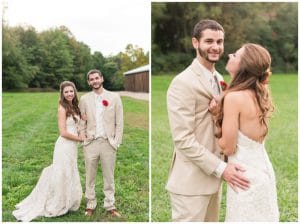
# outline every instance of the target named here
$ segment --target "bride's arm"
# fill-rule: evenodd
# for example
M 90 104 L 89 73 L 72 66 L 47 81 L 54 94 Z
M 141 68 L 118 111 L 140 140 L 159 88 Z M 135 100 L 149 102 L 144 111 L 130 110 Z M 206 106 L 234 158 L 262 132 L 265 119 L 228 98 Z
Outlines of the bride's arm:
M 239 123 L 240 107 L 241 106 L 240 101 L 240 95 L 236 92 L 231 92 L 226 95 L 224 99 L 224 105 L 223 103 L 224 110 L 224 114 L 222 126 L 222 136 L 219 140 L 219 144 L 222 149 L 223 153 L 228 156 L 234 153 L 236 148 L 237 140 L 237 136 L 239 127 Z
M 60 134 L 60 136 L 61 136 L 68 139 L 76 141 L 83 141 L 83 138 L 79 136 L 69 133 L 66 128 L 66 118 L 67 120 L 66 114 L 66 110 L 60 105 L 59 104 L 58 113 L 58 126 Z

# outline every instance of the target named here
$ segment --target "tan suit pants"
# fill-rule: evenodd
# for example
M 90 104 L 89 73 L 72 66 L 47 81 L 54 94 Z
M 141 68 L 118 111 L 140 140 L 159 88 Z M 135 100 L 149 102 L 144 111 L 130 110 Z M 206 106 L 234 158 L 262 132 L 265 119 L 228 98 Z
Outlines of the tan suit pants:
M 172 221 L 182 221 L 189 222 L 187 221 L 208 222 L 219 222 L 219 213 L 222 189 L 220 189 L 217 193 L 210 195 L 203 195 L 189 196 L 170 193 L 172 210 Z
M 90 143 L 90 144 L 84 147 L 85 166 L 86 172 L 86 187 L 85 196 L 87 203 L 87 208 L 94 209 L 96 208 L 97 204 L 95 189 L 96 178 L 98 165 L 100 160 L 102 170 L 103 178 L 103 191 L 105 196 L 104 201 L 104 207 L 107 211 L 115 208 L 114 204 L 115 200 L 114 193 L 115 195 L 114 172 L 116 156 L 116 151 L 110 144 L 107 139 L 99 138 Z

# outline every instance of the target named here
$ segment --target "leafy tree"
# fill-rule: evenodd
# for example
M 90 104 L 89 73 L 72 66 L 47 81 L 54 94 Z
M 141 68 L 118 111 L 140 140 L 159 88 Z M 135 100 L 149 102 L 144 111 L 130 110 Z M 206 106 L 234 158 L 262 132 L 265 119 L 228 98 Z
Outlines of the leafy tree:
M 103 73 L 104 81 L 104 87 L 111 90 L 115 90 L 114 85 L 114 83 L 116 79 L 116 73 L 118 70 L 118 64 L 113 60 L 110 59 L 104 64 L 103 69 L 101 72 Z
M 93 66 L 91 67 L 99 70 L 102 71 L 104 67 L 104 63 L 105 64 L 107 59 L 105 58 L 101 52 L 97 51 L 92 55 L 92 60 Z
M 61 82 L 65 80 L 69 80 L 74 82 L 78 90 L 89 90 L 86 78 L 86 73 L 91 69 L 95 68 L 101 70 L 105 79 L 104 87 L 113 90 L 119 90 L 123 89 L 123 72 L 140 66 L 148 63 L 149 53 L 144 53 L 143 49 L 128 43 L 124 53 L 121 52 L 115 56 L 104 57 L 98 50 L 92 54 L 90 49 L 85 43 L 77 41 L 75 37 L 67 27 L 63 26 L 57 28 L 53 28 L 39 33 L 32 27 L 28 26 L 10 27 L 3 22 L 3 43 L 2 47 L 3 59 L 3 90 L 16 89 L 20 89 L 29 87 L 36 88 L 49 88 L 58 89 Z
M 272 52 L 273 60 L 273 64 L 274 68 L 283 72 L 294 71 L 298 71 L 298 23 L 297 25 L 298 17 L 298 10 L 297 3 L 293 3 L 285 4 L 281 3 L 278 8 L 270 20 L 270 24 L 272 28 L 272 41 L 276 47 L 274 49 Z
M 22 54 L 23 54 L 26 59 L 26 61 L 30 64 L 29 69 L 31 70 L 27 71 L 31 74 L 31 78 L 29 84 L 28 82 L 28 87 L 40 87 L 38 82 L 36 84 L 35 79 L 41 68 L 41 63 L 42 59 L 40 51 L 40 43 L 37 32 L 36 31 L 34 27 L 29 26 L 25 27 L 17 27 L 14 29 L 18 36 L 21 44 L 20 46 Z
M 148 61 L 149 55 L 144 53 L 143 49 L 136 46 L 135 47 L 131 44 L 128 44 L 126 47 L 125 52 L 120 52 L 118 55 L 119 58 L 121 63 L 120 65 L 120 69 L 122 73 L 140 66 L 145 65 L 149 63 Z
M 58 89 L 61 82 L 65 80 L 70 80 L 74 71 L 73 68 L 73 59 L 74 57 L 71 51 L 70 46 L 68 40 L 68 36 L 59 29 L 51 29 L 50 31 L 45 31 L 40 34 L 41 40 L 42 52 L 41 50 L 43 60 L 42 63 L 43 70 L 39 74 L 38 80 L 39 80 L 41 87 L 52 87 Z
M 2 66 L 3 72 L 2 76 L 3 80 L 3 90 L 12 89 L 27 88 L 29 82 L 32 78 L 34 74 L 35 69 L 28 63 L 26 58 L 23 54 L 21 44 L 19 37 L 15 31 L 6 26 L 3 26 L 2 33 Z
M 92 56 L 90 52 L 90 48 L 85 44 L 81 42 L 77 42 L 75 38 L 70 38 L 69 42 L 71 49 L 71 53 L 73 56 L 73 74 L 70 79 L 70 80 L 74 82 L 78 90 L 84 90 L 88 88 L 87 80 L 86 79 L 86 75 L 87 71 L 91 69 L 93 66 Z

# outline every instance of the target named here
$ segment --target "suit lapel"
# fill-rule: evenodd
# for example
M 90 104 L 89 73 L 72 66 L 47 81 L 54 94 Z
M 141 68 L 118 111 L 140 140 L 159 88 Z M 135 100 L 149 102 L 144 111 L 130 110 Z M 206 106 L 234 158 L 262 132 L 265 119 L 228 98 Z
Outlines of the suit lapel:
M 203 69 L 199 64 L 199 61 L 198 63 L 197 58 L 195 58 L 191 65 L 191 68 L 194 73 L 198 75 L 199 79 L 203 86 L 205 91 L 206 91 L 209 96 L 209 97 L 213 98 L 213 91 L 211 85 L 206 77 L 205 77 Z
M 89 97 L 88 102 L 92 111 L 92 115 L 95 122 L 96 119 L 95 116 L 96 112 L 95 101 L 95 97 L 93 92 L 92 91 L 89 95 Z

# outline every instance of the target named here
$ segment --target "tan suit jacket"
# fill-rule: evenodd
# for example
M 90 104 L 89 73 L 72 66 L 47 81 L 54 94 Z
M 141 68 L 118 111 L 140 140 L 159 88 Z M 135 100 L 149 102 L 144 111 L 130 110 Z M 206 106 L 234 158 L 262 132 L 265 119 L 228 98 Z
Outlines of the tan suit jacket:
M 209 104 L 213 97 L 213 90 L 207 78 L 203 75 L 203 71 L 196 58 L 191 65 L 173 79 L 169 87 L 167 94 L 167 104 L 169 120 L 172 136 L 175 146 L 171 168 L 166 188 L 169 191 L 176 194 L 189 195 L 204 195 L 216 193 L 220 187 L 221 180 L 212 174 L 215 170 L 221 161 L 220 149 L 215 138 L 215 127 L 211 113 L 208 110 Z M 219 89 L 221 90 L 220 81 L 224 79 L 218 74 L 218 81 Z
M 123 109 L 121 99 L 119 95 L 115 93 L 108 91 L 104 89 L 103 95 L 103 99 L 107 101 L 108 105 L 104 109 L 104 128 L 110 144 L 116 149 L 118 148 L 122 141 L 123 129 Z M 80 110 L 83 115 L 86 115 L 87 119 L 86 121 L 81 121 L 80 127 L 80 131 L 83 131 L 86 135 L 88 139 L 87 142 L 84 143 L 85 145 L 94 140 L 95 136 L 96 128 L 96 120 L 95 116 L 96 112 L 95 101 L 93 92 L 89 92 L 81 97 L 79 104 Z

